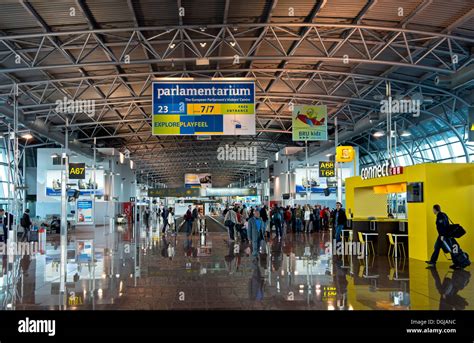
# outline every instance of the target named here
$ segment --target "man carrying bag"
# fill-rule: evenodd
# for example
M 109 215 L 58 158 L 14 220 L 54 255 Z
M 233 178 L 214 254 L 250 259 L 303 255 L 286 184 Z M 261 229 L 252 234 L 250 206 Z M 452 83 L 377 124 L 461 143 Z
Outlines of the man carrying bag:
M 456 224 L 450 224 L 450 221 L 447 215 L 441 211 L 440 205 L 437 204 L 433 206 L 433 212 L 436 216 L 436 225 L 438 233 L 438 237 L 435 244 L 433 253 L 429 261 L 426 261 L 429 267 L 435 267 L 441 249 L 445 252 L 449 252 L 451 255 L 453 264 L 449 268 L 454 269 L 465 268 L 471 264 L 468 254 L 462 251 L 459 245 L 455 239 L 454 235 L 461 237 L 465 232 L 461 226 Z

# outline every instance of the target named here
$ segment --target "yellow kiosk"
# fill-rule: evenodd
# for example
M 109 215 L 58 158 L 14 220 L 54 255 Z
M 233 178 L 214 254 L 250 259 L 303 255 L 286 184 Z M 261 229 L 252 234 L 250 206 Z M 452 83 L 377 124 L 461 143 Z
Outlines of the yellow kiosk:
M 461 248 L 474 257 L 474 164 L 461 163 L 445 164 L 422 164 L 405 167 L 391 166 L 386 163 L 361 169 L 361 176 L 352 177 L 345 180 L 346 188 L 346 210 L 348 218 L 352 218 L 353 222 L 364 221 L 379 223 L 395 222 L 407 224 L 406 231 L 408 235 L 408 258 L 420 260 L 428 260 L 432 252 L 437 235 L 435 216 L 432 209 L 434 204 L 439 204 L 441 208 L 453 222 L 461 224 L 468 233 L 458 240 Z M 389 219 L 390 205 L 390 197 L 403 201 L 403 194 L 406 199 L 406 209 Z M 446 261 L 444 255 L 440 254 L 440 261 Z M 378 240 L 385 240 L 388 238 L 380 236 Z

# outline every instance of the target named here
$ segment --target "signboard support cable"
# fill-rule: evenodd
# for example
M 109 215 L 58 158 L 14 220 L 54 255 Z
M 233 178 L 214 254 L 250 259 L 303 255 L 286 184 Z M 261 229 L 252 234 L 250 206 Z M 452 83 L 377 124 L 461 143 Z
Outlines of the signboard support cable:
M 60 290 L 61 298 L 65 299 L 66 294 L 65 286 L 67 267 L 67 185 L 69 168 L 68 153 L 68 132 L 69 120 L 66 116 L 65 134 L 65 138 L 64 151 L 61 157 L 62 168 L 61 183 L 61 215 L 60 238 Z
M 92 214 L 93 230 L 95 233 L 96 226 L 95 219 L 96 199 L 96 167 L 97 169 L 96 162 L 96 150 L 97 152 L 96 144 L 96 137 L 94 137 L 93 146 L 93 180 L 92 201 Z M 104 222 L 104 227 L 106 224 L 104 220 Z
M 335 160 L 335 165 L 337 180 L 337 201 L 341 203 L 342 203 L 342 176 L 341 174 L 342 170 L 340 167 L 340 163 Z M 338 127 L 337 116 L 334 117 L 335 131 L 335 151 L 337 150 L 338 142 Z
M 311 187 L 309 179 L 309 170 L 308 151 L 308 142 L 309 141 L 305 140 L 305 151 L 306 169 L 306 199 L 308 203 L 310 199 Z

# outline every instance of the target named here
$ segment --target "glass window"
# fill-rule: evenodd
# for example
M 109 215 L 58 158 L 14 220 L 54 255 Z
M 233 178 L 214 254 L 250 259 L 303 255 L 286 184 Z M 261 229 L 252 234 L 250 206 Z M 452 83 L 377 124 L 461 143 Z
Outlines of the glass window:
M 440 159 L 441 160 L 450 159 L 451 157 L 451 155 L 447 146 L 448 145 L 442 145 L 437 147 L 439 153 Z

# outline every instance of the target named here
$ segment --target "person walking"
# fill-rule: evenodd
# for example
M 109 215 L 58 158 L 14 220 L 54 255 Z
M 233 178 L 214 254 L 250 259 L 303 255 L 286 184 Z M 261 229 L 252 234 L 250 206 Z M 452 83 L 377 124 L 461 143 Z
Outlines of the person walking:
M 256 211 L 254 216 L 248 220 L 248 226 L 248 231 L 247 229 L 248 238 L 252 243 L 252 256 L 256 259 L 258 256 L 260 247 L 260 243 L 263 238 L 264 225 L 262 220 L 260 217 L 260 212 Z
M 199 233 L 204 233 L 206 229 L 205 215 L 203 214 L 203 210 L 201 209 L 199 209 L 198 216 L 198 227 Z
M 237 222 L 237 216 L 235 211 L 234 208 L 230 208 L 227 212 L 224 218 L 224 224 L 228 229 L 229 236 L 229 240 L 230 242 L 234 242 L 234 229 Z
M 291 225 L 292 215 L 291 211 L 290 206 L 287 206 L 287 207 L 284 213 L 284 220 L 286 225 L 285 230 L 287 232 L 291 231 Z
M 303 232 L 308 233 L 309 233 L 310 228 L 308 227 L 310 226 L 311 212 L 309 205 L 306 205 L 304 208 L 304 228 Z
M 227 204 L 222 212 L 222 216 L 223 214 L 224 218 L 229 210 L 229 207 Z
M 436 216 L 436 227 L 438 232 L 438 236 L 435 242 L 434 250 L 429 261 L 425 261 L 429 267 L 435 267 L 439 256 L 440 249 L 444 248 L 443 247 L 443 240 L 447 233 L 449 229 L 449 218 L 445 213 L 441 211 L 440 205 L 436 204 L 433 207 L 433 212 Z M 451 266 L 452 267 L 455 265 Z
M 12 226 L 14 221 L 14 215 L 10 213 L 5 211 L 4 209 L 0 208 L 0 227 L 3 227 L 3 242 L 7 244 L 9 230 L 12 230 Z
M 300 205 L 299 204 L 295 210 L 296 226 L 296 231 L 297 233 L 301 232 L 302 220 L 302 210 Z
M 266 227 L 269 219 L 267 211 L 267 207 L 265 204 L 260 210 L 260 217 L 262 220 L 265 226 Z
M 176 225 L 175 221 L 174 212 L 172 208 L 171 207 L 168 209 L 168 213 L 167 222 L 169 226 L 171 232 L 176 233 Z
M 192 225 L 192 235 L 195 235 L 199 230 L 199 214 L 197 206 L 196 205 L 192 211 L 193 222 Z
M 165 233 L 168 225 L 169 224 L 168 220 L 169 212 L 167 208 L 165 207 L 163 207 L 161 214 L 162 220 L 163 218 L 163 223 L 162 232 Z
M 342 231 L 346 225 L 347 221 L 346 213 L 345 212 L 342 208 L 342 204 L 338 201 L 336 204 L 336 210 L 334 211 L 332 219 L 333 219 L 333 223 L 335 230 L 335 234 L 336 242 L 340 242 L 342 237 Z
M 318 232 L 320 231 L 320 206 L 318 205 L 317 204 L 313 210 L 313 231 Z
M 272 220 L 275 227 L 276 238 L 281 239 L 282 233 L 282 226 L 283 218 L 281 213 L 280 210 L 276 204 L 275 206 L 272 213 Z
M 21 241 L 28 241 L 29 239 L 29 234 L 32 224 L 32 222 L 30 216 L 30 211 L 29 209 L 25 209 L 25 211 L 20 221 L 20 225 L 21 225 L 23 229 L 23 233 L 21 239 Z
M 186 228 L 186 235 L 189 236 L 191 235 L 192 231 L 193 219 L 192 210 L 192 206 L 190 205 L 189 204 L 188 209 L 184 217 Z
M 149 225 L 150 215 L 150 208 L 147 206 L 144 211 L 144 224 L 146 229 L 148 229 Z

